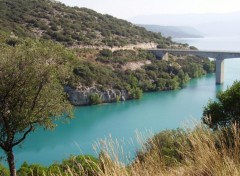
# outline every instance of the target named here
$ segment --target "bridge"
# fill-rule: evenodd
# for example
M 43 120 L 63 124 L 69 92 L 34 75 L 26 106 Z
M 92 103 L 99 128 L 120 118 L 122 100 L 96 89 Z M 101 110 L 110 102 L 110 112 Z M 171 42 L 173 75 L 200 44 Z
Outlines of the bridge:
M 173 54 L 190 55 L 194 55 L 203 57 L 207 57 L 216 59 L 216 84 L 222 84 L 224 81 L 224 59 L 240 58 L 240 52 L 222 51 L 215 51 L 197 50 L 189 50 L 171 49 L 149 49 L 149 51 L 150 51 L 158 57 L 162 58 L 167 57 L 168 57 L 168 53 Z

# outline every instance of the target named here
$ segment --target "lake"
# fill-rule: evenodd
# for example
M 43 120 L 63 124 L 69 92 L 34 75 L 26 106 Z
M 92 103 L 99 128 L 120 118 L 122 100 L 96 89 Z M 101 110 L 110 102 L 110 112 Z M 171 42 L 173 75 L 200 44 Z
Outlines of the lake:
M 116 138 L 128 144 L 124 148 L 126 153 L 133 157 L 138 146 L 135 137 L 136 131 L 143 131 L 146 135 L 150 135 L 149 130 L 155 133 L 167 129 L 172 129 L 184 126 L 186 122 L 195 120 L 200 121 L 202 114 L 203 108 L 207 103 L 210 98 L 214 99 L 218 91 L 232 84 L 234 80 L 240 79 L 240 59 L 233 59 L 229 60 L 225 60 L 225 80 L 224 85 L 220 86 L 215 86 L 215 74 L 210 74 L 198 79 L 193 79 L 184 89 L 172 91 L 149 93 L 145 93 L 142 99 L 110 104 L 105 104 L 94 106 L 82 107 L 78 107 L 74 109 L 75 118 L 66 124 L 58 123 L 57 128 L 53 131 L 45 131 L 40 129 L 28 136 L 21 148 L 16 147 L 14 151 L 16 156 L 16 166 L 19 167 L 25 160 L 29 163 L 38 163 L 46 166 L 56 161 L 59 161 L 72 155 L 87 154 L 97 155 L 92 147 L 97 140 L 105 138 L 111 134 L 112 138 Z M 240 36 L 235 37 L 208 38 L 194 39 L 176 39 L 179 41 L 193 45 L 200 49 L 215 50 L 231 50 L 240 51 Z

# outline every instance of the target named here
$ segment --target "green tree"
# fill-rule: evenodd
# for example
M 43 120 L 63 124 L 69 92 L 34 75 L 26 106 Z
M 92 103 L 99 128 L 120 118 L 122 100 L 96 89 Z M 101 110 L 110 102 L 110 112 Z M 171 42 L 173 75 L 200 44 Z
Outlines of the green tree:
M 0 146 L 4 151 L 6 155 L 11 175 L 12 176 L 16 176 L 16 173 L 13 148 L 21 143 L 26 139 L 27 135 L 35 130 L 40 126 L 46 129 L 51 129 L 55 127 L 54 120 L 61 117 L 69 117 L 63 113 L 71 112 L 71 106 L 67 100 L 61 84 L 65 72 L 61 64 L 64 65 L 64 60 L 68 57 L 60 46 L 53 47 L 53 44 L 49 43 L 27 41 L 24 44 L 13 47 L 0 45 L 0 50 L 0 95 Z
M 202 117 L 203 122 L 213 129 L 217 129 L 219 127 L 227 127 L 236 122 L 239 123 L 240 121 L 240 83 L 239 81 L 235 81 L 233 85 L 226 90 L 217 94 L 217 101 L 212 101 L 211 99 L 206 107 L 204 107 L 203 118 Z

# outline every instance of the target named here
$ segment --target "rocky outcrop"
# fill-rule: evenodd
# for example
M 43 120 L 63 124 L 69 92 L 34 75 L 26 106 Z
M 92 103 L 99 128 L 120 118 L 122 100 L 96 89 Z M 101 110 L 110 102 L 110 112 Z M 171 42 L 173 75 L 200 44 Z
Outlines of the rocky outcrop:
M 101 102 L 104 103 L 109 103 L 118 101 L 124 101 L 130 98 L 129 95 L 128 91 L 126 90 L 111 89 L 102 91 L 97 89 L 96 87 L 83 87 L 73 88 L 69 86 L 65 86 L 64 89 L 65 91 L 68 95 L 69 100 L 71 103 L 71 104 L 75 106 L 88 105 L 90 104 L 90 95 L 93 94 L 98 94 L 101 99 Z

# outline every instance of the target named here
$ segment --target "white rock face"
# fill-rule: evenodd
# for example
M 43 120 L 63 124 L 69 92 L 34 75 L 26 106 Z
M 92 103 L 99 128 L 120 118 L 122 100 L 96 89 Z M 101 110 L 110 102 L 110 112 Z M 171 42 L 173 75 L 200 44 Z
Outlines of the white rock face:
M 65 86 L 64 88 L 66 93 L 68 94 L 69 102 L 70 100 L 71 104 L 75 106 L 88 105 L 90 104 L 90 101 L 89 96 L 92 94 L 97 94 L 100 96 L 102 103 L 108 103 L 115 102 L 119 99 L 120 101 L 124 101 L 128 99 L 129 99 L 129 95 L 127 91 L 128 90 L 122 90 L 112 89 L 101 91 L 99 90 L 95 87 L 81 87 L 81 89 L 76 89 L 72 88 L 69 86 Z

